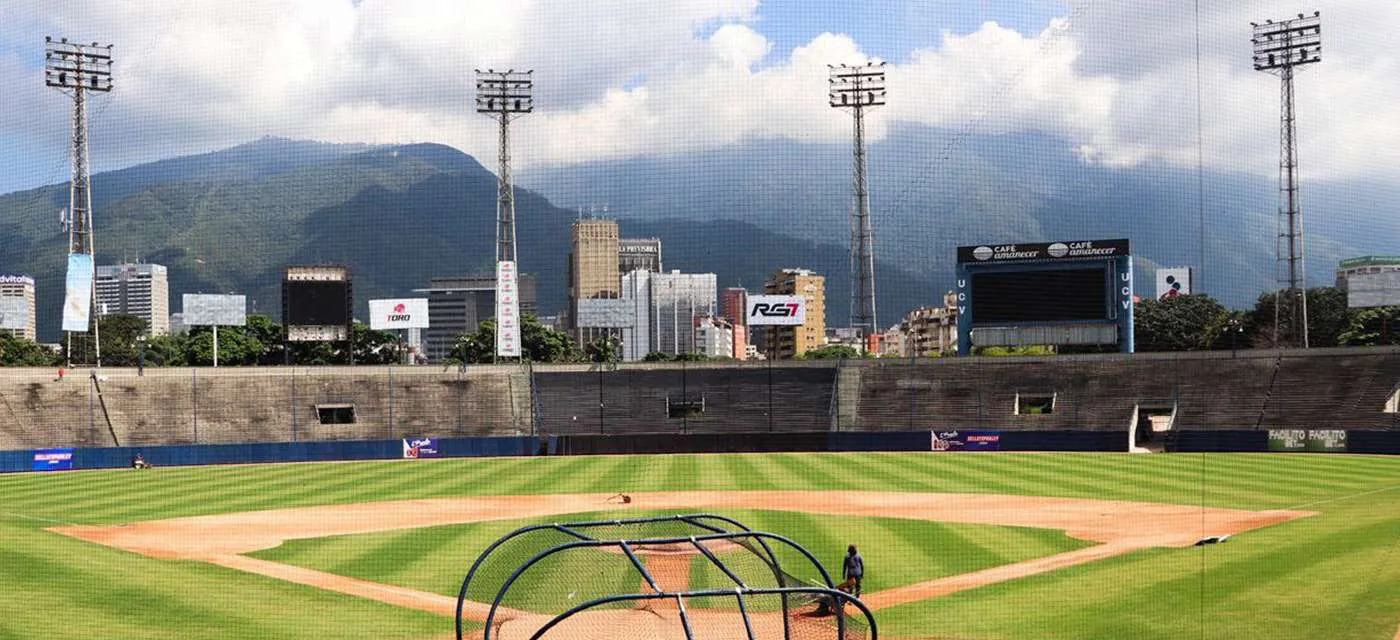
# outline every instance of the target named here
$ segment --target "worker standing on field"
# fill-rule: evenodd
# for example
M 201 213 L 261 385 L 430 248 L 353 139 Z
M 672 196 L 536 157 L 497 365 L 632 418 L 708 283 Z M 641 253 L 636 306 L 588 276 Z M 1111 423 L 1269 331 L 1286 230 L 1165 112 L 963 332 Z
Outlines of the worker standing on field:
M 863 559 L 853 544 L 848 547 L 848 552 L 843 561 L 843 572 L 844 578 L 851 587 L 851 592 L 855 597 L 859 598 L 861 594 L 861 585 L 863 578 L 864 569 L 863 564 Z

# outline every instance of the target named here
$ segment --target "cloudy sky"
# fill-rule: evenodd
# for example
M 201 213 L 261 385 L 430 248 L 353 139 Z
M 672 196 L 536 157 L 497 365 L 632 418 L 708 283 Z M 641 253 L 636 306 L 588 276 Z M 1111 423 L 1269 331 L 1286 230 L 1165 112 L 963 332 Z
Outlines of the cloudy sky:
M 1198 107 L 1203 117 L 1201 156 L 1210 169 L 1273 176 L 1277 160 L 1278 81 L 1250 68 L 1249 22 L 1322 10 L 1325 60 L 1300 76 L 1299 118 L 1304 173 L 1312 178 L 1400 182 L 1400 51 L 1383 25 L 1400 24 L 1400 4 L 1391 0 L 1201 0 L 1198 16 L 1194 0 L 629 0 L 242 0 L 0 1 L 0 193 L 67 180 L 71 101 L 42 84 L 44 35 L 115 44 L 115 90 L 92 101 L 91 152 L 97 170 L 230 146 L 266 135 L 343 142 L 440 142 L 489 160 L 496 144 L 491 122 L 471 112 L 474 68 L 534 68 L 538 111 L 517 126 L 516 162 L 536 166 L 698 151 L 759 139 L 838 143 L 849 140 L 849 119 L 825 106 L 827 65 L 878 59 L 890 63 L 890 104 L 871 118 L 871 134 L 878 140 L 898 124 L 913 123 L 979 133 L 1038 132 L 1059 137 L 1087 163 L 1129 167 L 1157 163 L 1196 167 Z

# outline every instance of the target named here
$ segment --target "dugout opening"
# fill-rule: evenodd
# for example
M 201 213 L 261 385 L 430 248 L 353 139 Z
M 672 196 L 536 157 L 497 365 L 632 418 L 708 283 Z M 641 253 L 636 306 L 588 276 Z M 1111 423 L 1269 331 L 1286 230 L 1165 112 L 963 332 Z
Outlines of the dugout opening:
M 1129 428 L 1129 452 L 1162 452 L 1166 450 L 1166 444 L 1175 425 L 1177 408 L 1174 402 L 1145 402 L 1135 406 L 1134 412 Z

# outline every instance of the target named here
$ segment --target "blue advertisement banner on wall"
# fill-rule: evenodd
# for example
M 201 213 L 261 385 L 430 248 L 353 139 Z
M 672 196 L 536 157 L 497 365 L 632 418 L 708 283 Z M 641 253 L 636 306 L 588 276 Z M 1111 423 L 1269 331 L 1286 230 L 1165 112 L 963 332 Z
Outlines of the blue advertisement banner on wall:
M 55 448 L 34 450 L 32 471 L 48 471 L 69 470 L 73 469 L 74 448 Z
M 412 438 L 410 439 L 403 439 L 403 458 L 437 458 L 441 456 L 437 438 Z
M 944 431 L 940 432 L 931 432 L 930 451 L 999 451 L 1001 447 L 1001 433 L 994 431 Z

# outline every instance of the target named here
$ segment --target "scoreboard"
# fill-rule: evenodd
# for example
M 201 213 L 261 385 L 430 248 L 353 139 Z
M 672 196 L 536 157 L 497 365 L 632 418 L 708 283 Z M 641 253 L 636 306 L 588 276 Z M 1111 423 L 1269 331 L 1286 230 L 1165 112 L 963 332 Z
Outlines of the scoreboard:
M 969 355 L 975 346 L 1000 346 L 1084 344 L 1118 344 L 1123 351 L 1132 352 L 1132 268 L 1129 240 L 1083 240 L 1045 243 L 966 246 L 958 249 L 957 291 L 959 314 L 959 355 Z

